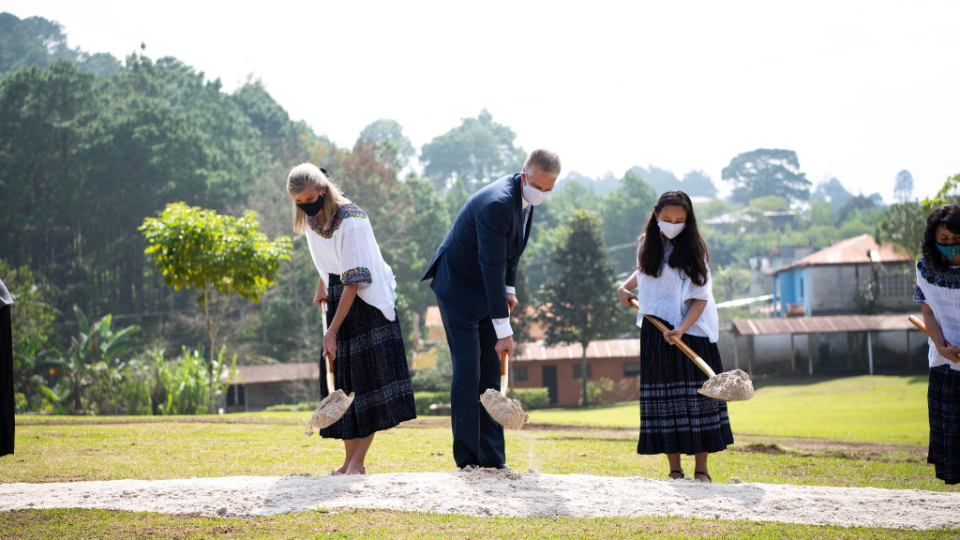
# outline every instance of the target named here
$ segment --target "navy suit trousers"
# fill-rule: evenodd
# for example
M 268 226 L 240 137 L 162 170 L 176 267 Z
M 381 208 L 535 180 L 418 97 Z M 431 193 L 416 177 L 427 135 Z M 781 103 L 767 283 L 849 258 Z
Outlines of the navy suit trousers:
M 505 463 L 504 438 L 504 428 L 492 419 L 480 403 L 480 395 L 488 388 L 500 389 L 500 361 L 494 348 L 498 339 L 490 317 L 478 318 L 457 309 L 455 305 L 446 303 L 438 298 L 438 303 L 452 357 L 453 373 L 451 388 L 451 405 L 453 440 L 453 453 L 456 464 L 460 468 L 471 464 L 483 467 L 493 467 Z

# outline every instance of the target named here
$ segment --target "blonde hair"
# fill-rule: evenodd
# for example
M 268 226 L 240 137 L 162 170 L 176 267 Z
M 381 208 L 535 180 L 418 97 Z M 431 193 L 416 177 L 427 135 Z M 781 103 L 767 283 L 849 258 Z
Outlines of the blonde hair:
M 351 202 L 343 193 L 327 172 L 310 163 L 302 163 L 291 170 L 287 179 L 287 190 L 292 202 L 293 216 L 293 227 L 295 232 L 302 233 L 306 231 L 308 217 L 296 204 L 296 199 L 308 188 L 313 188 L 318 191 L 328 188 L 323 198 L 323 206 L 318 216 L 324 222 L 324 228 L 329 228 L 340 207 Z

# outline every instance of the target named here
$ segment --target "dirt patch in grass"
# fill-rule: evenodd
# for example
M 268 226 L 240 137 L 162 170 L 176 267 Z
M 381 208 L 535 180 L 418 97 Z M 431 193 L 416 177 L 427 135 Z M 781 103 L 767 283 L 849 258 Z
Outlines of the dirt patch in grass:
M 739 451 L 777 455 L 782 455 L 788 453 L 776 444 L 756 443 L 752 443 L 744 446 L 736 447 L 735 450 L 741 450 Z

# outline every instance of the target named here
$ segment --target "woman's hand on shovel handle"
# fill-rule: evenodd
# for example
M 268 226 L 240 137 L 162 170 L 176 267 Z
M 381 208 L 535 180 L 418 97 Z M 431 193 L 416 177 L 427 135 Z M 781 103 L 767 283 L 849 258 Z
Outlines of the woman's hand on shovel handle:
M 633 307 L 629 300 L 633 299 L 636 300 L 637 296 L 630 292 L 637 288 L 637 275 L 635 271 L 624 283 L 619 286 L 617 292 L 620 303 L 627 307 Z
M 313 299 L 313 303 L 322 308 L 326 308 L 324 304 L 327 299 L 327 293 L 325 284 L 322 278 L 321 278 L 318 284 L 317 290 Z
M 329 356 L 331 358 L 336 359 L 337 346 L 336 339 L 336 335 L 331 333 L 325 333 L 322 341 L 324 354 Z
M 515 344 L 512 336 L 507 336 L 497 341 L 495 348 L 498 357 L 502 358 L 505 351 L 512 359 Z
M 663 334 L 665 339 L 668 344 L 672 345 L 675 343 L 672 338 L 676 339 L 678 341 L 682 341 L 683 336 L 685 333 L 685 331 L 679 328 L 675 328 L 677 329 L 669 330 Z

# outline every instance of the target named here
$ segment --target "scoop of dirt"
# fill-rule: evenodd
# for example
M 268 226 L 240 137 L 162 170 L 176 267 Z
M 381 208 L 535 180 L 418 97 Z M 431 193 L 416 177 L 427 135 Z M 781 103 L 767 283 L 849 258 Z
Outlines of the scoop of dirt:
M 323 429 L 331 425 L 340 419 L 353 402 L 354 396 L 353 392 L 348 396 L 341 390 L 336 390 L 318 404 L 311 418 L 307 423 L 304 434 L 309 436 L 313 434 L 313 429 Z
M 501 394 L 498 390 L 492 389 L 488 389 L 481 395 L 481 403 L 493 419 L 508 429 L 514 429 L 518 430 L 529 420 L 529 416 L 524 412 L 520 403 L 518 400 L 508 398 Z
M 743 401 L 751 399 L 754 394 L 754 390 L 752 382 L 747 374 L 743 370 L 735 369 L 736 370 L 721 373 L 707 380 L 699 391 L 702 394 L 712 398 L 724 401 Z

